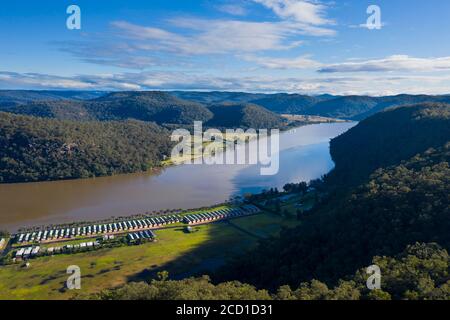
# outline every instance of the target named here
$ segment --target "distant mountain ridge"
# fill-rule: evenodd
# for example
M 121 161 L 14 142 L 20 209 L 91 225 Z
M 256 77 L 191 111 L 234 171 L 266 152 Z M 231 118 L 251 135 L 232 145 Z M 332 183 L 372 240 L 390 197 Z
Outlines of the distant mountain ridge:
M 37 102 L 47 104 L 64 103 L 63 108 L 55 106 L 60 110 L 56 114 L 62 115 L 64 108 L 70 108 L 70 102 L 79 102 L 73 105 L 75 110 L 69 110 L 68 113 L 77 113 L 76 119 L 81 119 L 84 113 L 90 118 L 105 118 L 117 120 L 129 117 L 140 120 L 180 124 L 190 122 L 194 116 L 203 121 L 211 120 L 213 116 L 209 111 L 210 106 L 225 104 L 250 104 L 259 106 L 277 114 L 295 114 L 319 116 L 360 121 L 389 107 L 429 102 L 438 103 L 450 103 L 450 95 L 403 95 L 374 97 L 368 96 L 336 96 L 327 94 L 314 96 L 282 93 L 269 94 L 238 92 L 222 92 L 218 91 L 206 92 L 175 91 L 115 92 L 111 93 L 95 91 L 22 91 L 6 90 L 0 92 L 0 111 L 31 115 L 48 113 L 54 115 L 55 111 L 45 111 L 53 106 L 36 105 Z M 36 112 L 39 106 L 45 110 Z M 78 109 L 82 104 L 85 111 Z M 34 105 L 22 107 L 29 104 Z
M 195 121 L 201 121 L 205 122 L 211 119 L 213 115 L 205 106 L 199 103 L 180 99 L 165 92 L 119 92 L 113 93 L 85 103 L 88 112 L 93 115 L 99 120 L 116 120 L 133 119 L 161 124 L 167 123 L 174 124 L 191 124 Z
M 44 101 L 53 100 L 57 101 L 66 100 L 85 100 L 94 99 L 107 94 L 109 92 L 101 91 L 55 91 L 47 90 L 49 91 L 26 90 L 0 90 L 0 104 L 11 104 L 9 105 L 17 104 L 21 104 L 39 101 Z
M 257 105 L 246 103 L 232 103 L 228 104 L 222 104 L 212 105 L 208 107 L 214 116 L 211 120 L 207 122 L 207 126 L 216 127 L 222 127 L 226 128 L 233 127 L 235 123 L 239 123 L 241 128 L 252 128 L 256 129 L 273 128 L 279 128 L 284 125 L 284 120 L 279 115 Z
M 360 183 L 368 178 L 375 170 L 397 164 L 431 148 L 439 148 L 450 140 L 450 105 L 439 103 L 422 103 L 413 105 L 388 108 L 360 122 L 358 126 L 354 127 L 344 134 L 331 141 L 331 154 L 336 166 L 329 177 L 340 185 L 352 185 Z
M 60 99 L 48 100 L 36 100 L 28 103 L 16 104 L 0 104 L 0 111 L 24 115 L 62 120 L 91 121 L 123 121 L 129 119 L 155 123 L 166 126 L 178 126 L 192 125 L 194 121 L 201 121 L 208 125 L 239 128 L 244 127 L 271 128 L 281 126 L 285 122 L 281 116 L 257 105 L 245 103 L 204 105 L 198 102 L 181 99 L 167 92 L 151 91 L 147 92 L 114 92 L 89 100 Z
M 412 95 L 404 94 L 393 96 L 383 96 L 379 97 L 363 96 L 336 96 L 327 94 L 315 96 L 296 94 L 279 93 L 273 94 L 261 94 L 218 92 L 181 92 L 178 91 L 170 93 L 176 96 L 184 99 L 204 103 L 244 102 L 259 105 L 273 112 L 284 114 L 294 114 L 311 115 L 360 121 L 372 115 L 389 107 L 414 104 L 428 102 L 433 102 L 450 103 L 450 95 L 445 95 L 432 96 L 430 95 Z

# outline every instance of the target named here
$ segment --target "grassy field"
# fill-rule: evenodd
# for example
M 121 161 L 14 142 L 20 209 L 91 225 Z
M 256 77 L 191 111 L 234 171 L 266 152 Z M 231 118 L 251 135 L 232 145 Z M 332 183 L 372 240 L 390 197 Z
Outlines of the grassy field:
M 195 227 L 196 233 L 185 233 L 183 228 L 168 229 L 155 231 L 159 240 L 154 243 L 149 243 L 139 246 L 129 246 L 68 255 L 58 255 L 30 260 L 30 266 L 26 268 L 18 264 L 0 267 L 0 299 L 67 299 L 72 297 L 76 294 L 90 294 L 106 288 L 111 288 L 135 280 L 147 280 L 153 278 L 158 271 L 167 270 L 173 278 L 181 278 L 208 270 L 212 270 L 224 264 L 227 258 L 234 254 L 252 248 L 257 242 L 259 238 L 277 234 L 283 226 L 294 226 L 297 222 L 292 219 L 284 219 L 278 216 L 266 213 L 255 216 L 235 219 L 230 222 L 223 222 Z M 82 278 L 82 289 L 75 292 L 65 289 L 66 274 L 67 266 L 76 265 L 81 268 Z
M 240 133 L 236 132 L 229 135 L 227 133 L 223 133 L 222 141 L 215 142 L 207 141 L 202 142 L 202 146 L 196 150 L 198 151 L 194 153 L 194 146 L 192 146 L 192 155 L 185 155 L 179 154 L 178 156 L 170 158 L 161 162 L 161 164 L 163 167 L 175 165 L 179 165 L 187 162 L 192 161 L 201 157 L 208 157 L 213 155 L 212 151 L 216 152 L 222 152 L 226 150 L 226 149 L 230 142 L 233 146 L 235 142 L 243 142 L 257 138 L 256 136 L 249 133 Z
M 264 206 L 268 211 L 274 212 L 278 211 L 282 213 L 285 213 L 289 216 L 293 217 L 297 215 L 297 210 L 304 211 L 308 211 L 314 206 L 315 202 L 315 192 L 311 192 L 305 195 L 294 195 L 287 200 L 281 201 L 278 208 L 274 203 L 269 205 L 269 204 Z

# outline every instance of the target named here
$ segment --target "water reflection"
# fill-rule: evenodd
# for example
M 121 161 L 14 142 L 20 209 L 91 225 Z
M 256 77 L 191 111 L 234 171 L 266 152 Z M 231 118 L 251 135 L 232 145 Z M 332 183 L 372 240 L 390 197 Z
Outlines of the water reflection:
M 333 166 L 329 153 L 329 140 L 349 129 L 354 123 L 338 123 L 315 125 L 299 128 L 292 132 L 286 132 L 280 135 L 280 172 L 274 176 L 260 176 L 260 166 L 232 165 L 209 166 L 205 165 L 184 165 L 168 168 L 156 173 L 144 173 L 83 180 L 4 185 L 0 185 L 0 228 L 12 230 L 24 226 L 97 219 L 129 215 L 149 211 L 166 209 L 191 208 L 210 205 L 225 201 L 232 195 L 247 192 L 255 192 L 272 187 L 280 187 L 289 182 L 306 181 L 317 178 L 331 170 Z

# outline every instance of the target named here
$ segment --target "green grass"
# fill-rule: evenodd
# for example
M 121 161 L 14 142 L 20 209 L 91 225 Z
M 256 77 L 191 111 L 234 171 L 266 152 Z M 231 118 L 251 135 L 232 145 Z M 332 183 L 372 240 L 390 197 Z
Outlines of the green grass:
M 0 266 L 0 299 L 67 299 L 72 297 L 76 292 L 64 290 L 67 277 L 66 270 L 68 266 L 75 265 L 81 267 L 82 279 L 82 289 L 75 294 L 89 294 L 104 289 L 122 285 L 128 281 L 138 279 L 146 279 L 159 270 L 167 270 L 172 276 L 182 277 L 208 270 L 214 269 L 226 262 L 229 257 L 235 254 L 251 248 L 257 243 L 258 238 L 244 232 L 240 228 L 259 236 L 275 235 L 280 231 L 282 226 L 291 226 L 296 224 L 296 220 L 286 220 L 271 214 L 260 215 L 232 220 L 232 224 L 223 222 L 195 227 L 197 231 L 193 233 L 185 233 L 184 228 L 168 229 L 155 231 L 159 240 L 154 243 L 149 243 L 139 246 L 127 246 L 69 255 L 58 255 L 30 260 L 30 268 L 25 268 L 18 265 Z
M 298 210 L 305 211 L 310 210 L 315 204 L 315 193 L 311 192 L 304 195 L 296 195 L 284 202 L 281 202 L 279 212 L 285 212 L 292 217 L 296 217 Z M 264 207 L 268 209 L 268 211 L 277 211 L 276 205 L 269 205 Z M 301 202 L 301 206 L 297 205 Z
M 241 228 L 242 228 L 255 235 L 262 238 L 266 238 L 270 236 L 278 234 L 282 227 L 292 227 L 296 225 L 297 221 L 293 219 L 285 219 L 273 214 L 265 214 L 261 215 L 253 216 L 243 219 L 237 219 L 231 220 L 231 223 Z
M 61 247 L 67 245 L 72 245 L 79 244 L 85 242 L 90 242 L 95 241 L 103 237 L 102 233 L 94 236 L 77 236 L 74 238 L 62 239 L 59 241 L 48 243 L 40 243 L 36 242 L 30 243 L 13 243 L 12 248 L 26 247 L 32 245 L 44 247 L 46 248 L 51 247 Z M 178 215 L 183 217 L 188 215 L 202 213 L 206 213 L 210 212 L 224 209 L 229 208 L 233 208 L 234 206 L 224 204 L 209 208 L 193 210 L 177 214 Z M 180 222 L 164 226 L 163 228 L 184 227 L 186 223 Z M 120 234 L 115 234 L 116 238 L 125 237 L 129 232 L 125 232 Z M 144 218 L 137 216 L 129 218 L 132 220 L 138 220 Z M 168 213 L 167 214 L 163 214 L 160 216 L 170 216 L 175 214 Z M 89 223 L 92 224 L 98 224 L 100 223 L 94 222 Z M 103 222 L 99 224 L 104 224 Z M 73 227 L 69 227 L 70 229 Z

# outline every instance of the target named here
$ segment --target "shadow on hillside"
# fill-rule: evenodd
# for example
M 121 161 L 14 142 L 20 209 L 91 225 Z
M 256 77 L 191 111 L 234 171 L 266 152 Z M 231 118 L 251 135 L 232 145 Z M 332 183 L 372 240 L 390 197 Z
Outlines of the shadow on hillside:
M 128 282 L 148 281 L 152 279 L 156 279 L 159 272 L 164 271 L 169 272 L 170 279 L 178 280 L 189 277 L 199 276 L 212 273 L 225 265 L 233 257 L 248 250 L 253 245 L 257 243 L 258 239 L 233 227 L 224 221 L 214 224 L 208 231 L 208 239 L 197 246 L 186 252 L 174 260 L 160 265 L 152 265 L 142 271 L 127 278 Z M 220 237 L 218 239 L 214 237 L 219 228 L 233 228 L 231 236 L 228 234 L 226 238 Z M 176 231 L 185 233 L 184 229 L 177 229 Z M 185 236 L 190 236 L 187 232 Z

